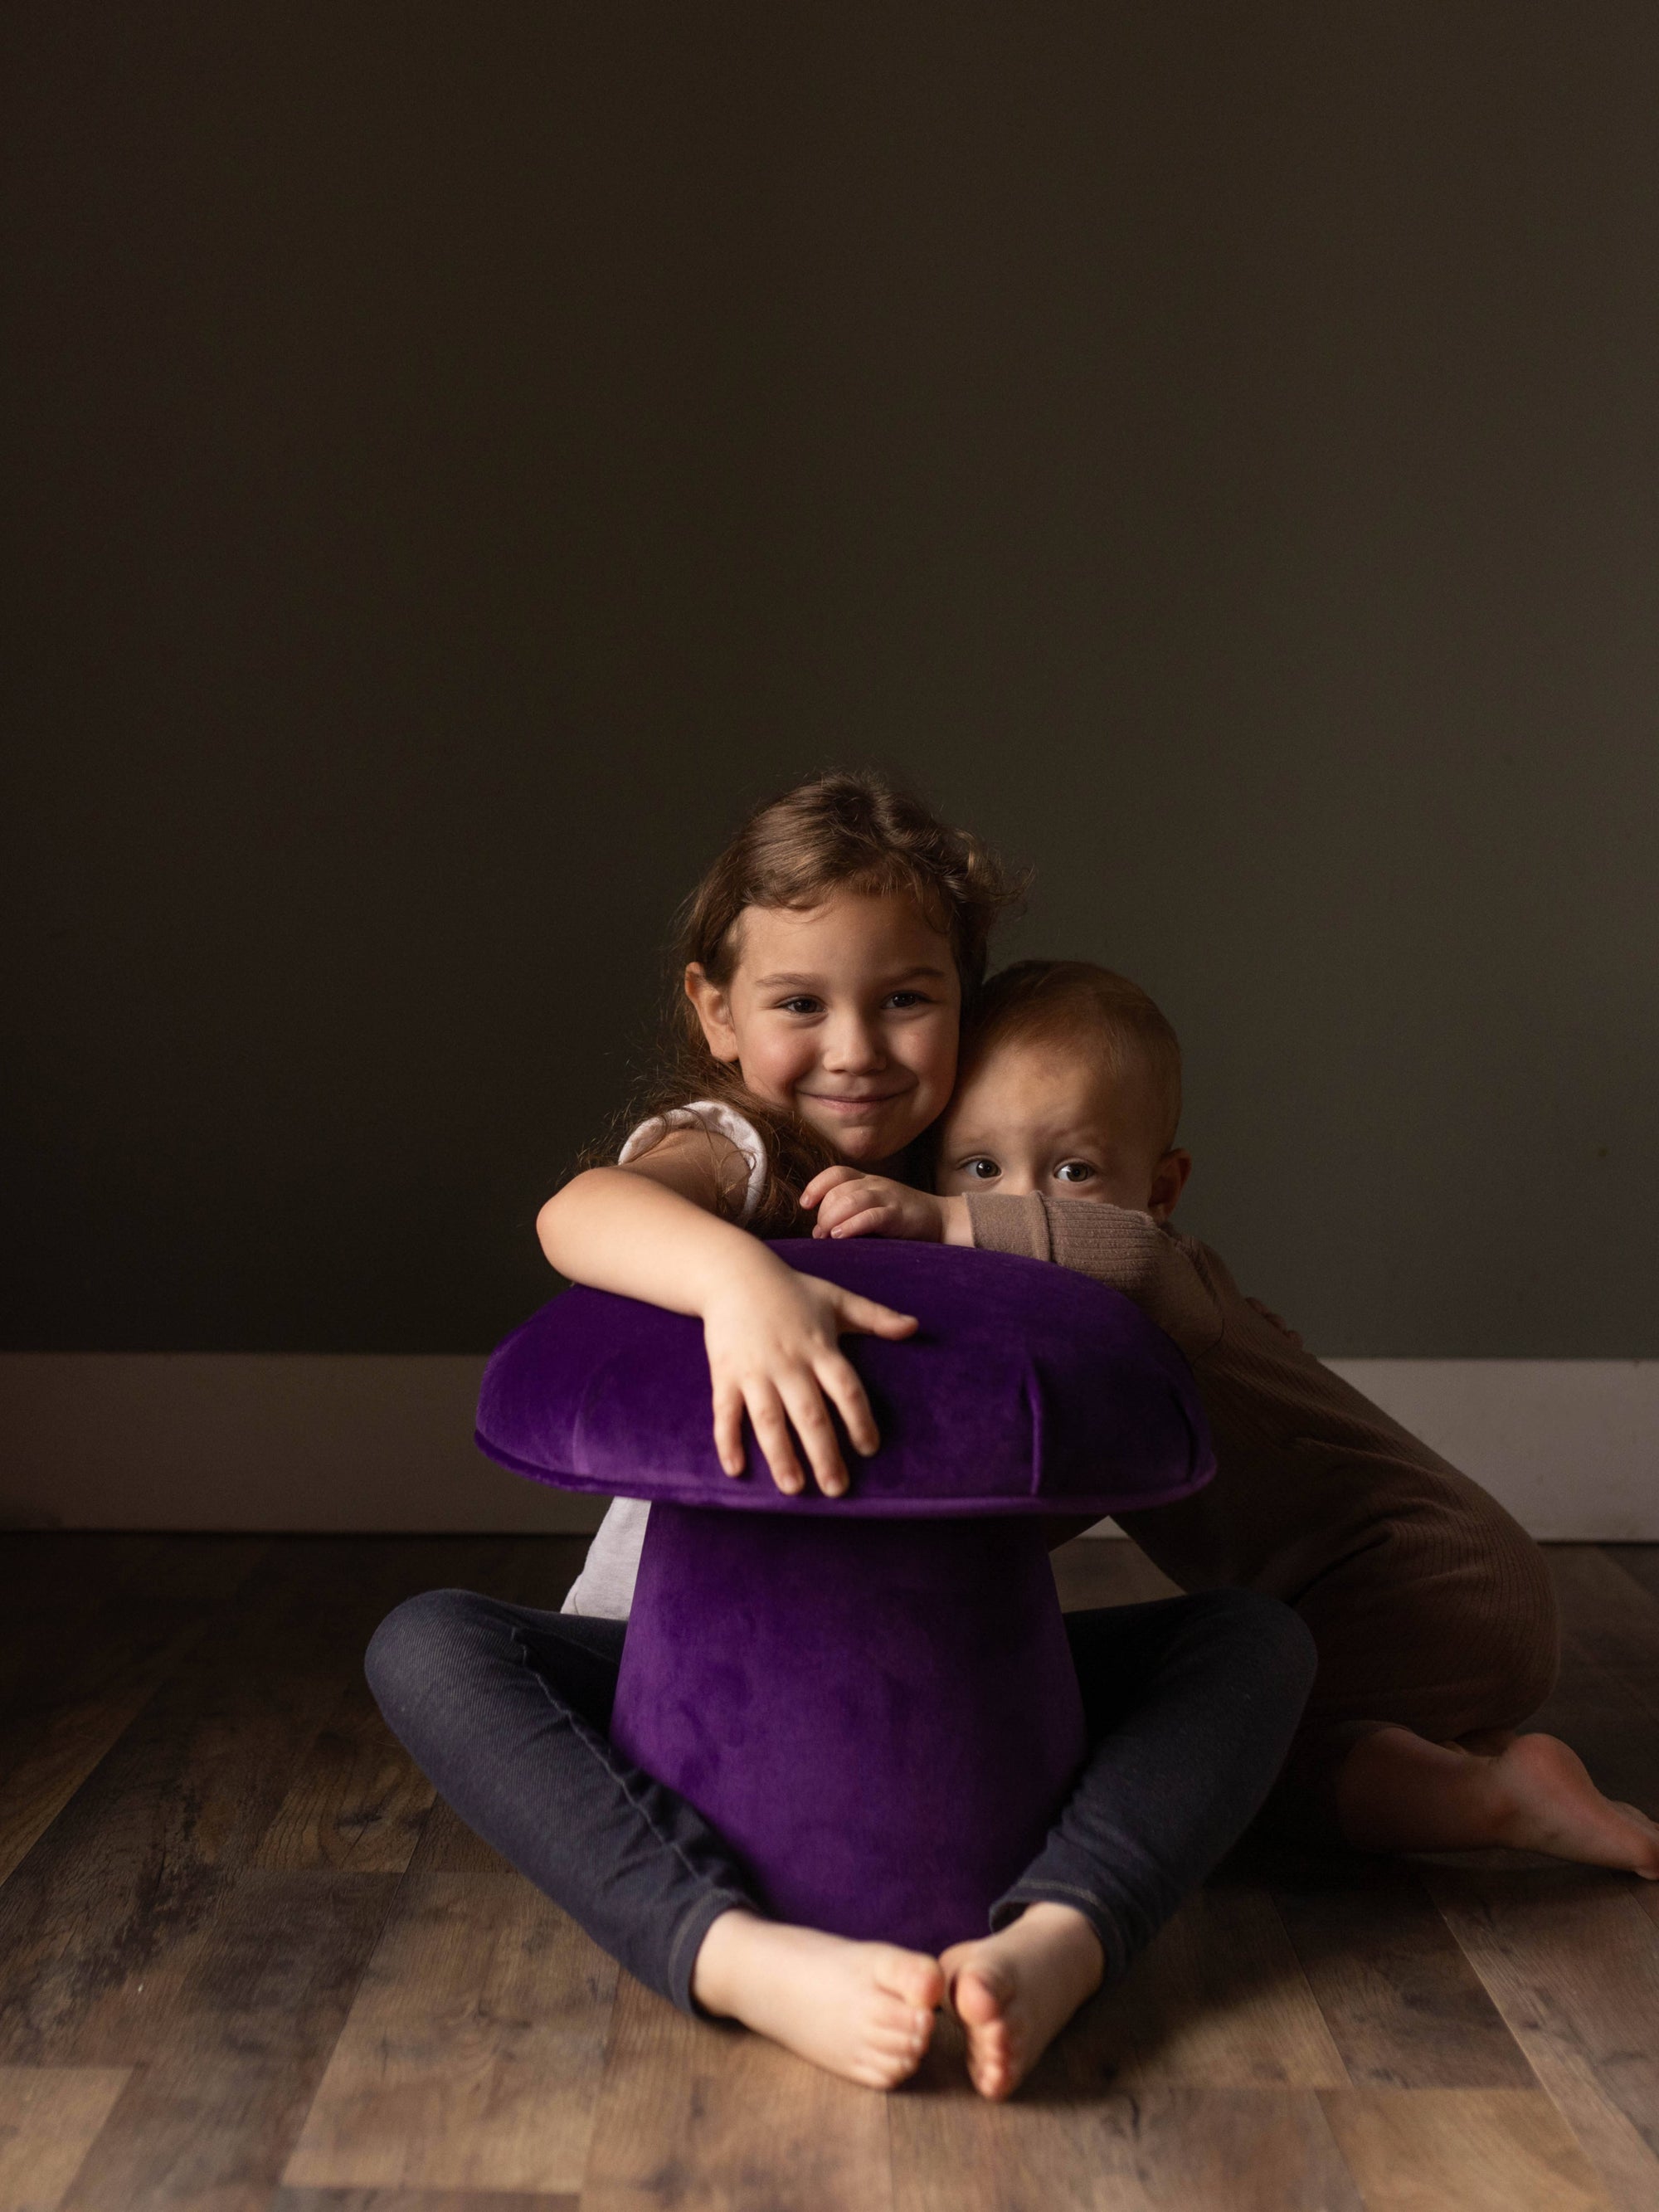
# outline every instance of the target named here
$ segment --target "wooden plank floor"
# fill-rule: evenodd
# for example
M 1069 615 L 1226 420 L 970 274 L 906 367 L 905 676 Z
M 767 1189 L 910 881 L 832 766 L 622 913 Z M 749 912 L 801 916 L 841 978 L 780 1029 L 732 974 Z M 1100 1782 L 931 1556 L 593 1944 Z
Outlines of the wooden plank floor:
M 833 2081 L 750 2036 L 684 2019 L 638 1986 L 450 1814 L 386 1732 L 362 1681 L 361 1656 L 376 1620 L 404 1594 L 456 1584 L 553 1607 L 579 1565 L 583 1539 L 276 1539 L 30 1534 L 8 1538 L 0 1565 L 0 2212 L 1548 2212 L 1659 2207 L 1659 1894 L 1630 1878 L 1498 1854 L 1393 1862 L 1241 1849 L 1118 1988 L 1088 2007 L 1013 2103 L 990 2109 L 969 2091 L 948 2024 L 918 2080 L 889 2099 Z M 1659 1808 L 1659 1547 L 1553 1547 L 1568 1632 L 1565 1678 L 1542 1721 L 1572 1738 L 1613 1792 Z M 1067 1604 L 1125 1602 L 1168 1588 L 1128 1546 L 1080 1542 L 1055 1557 Z

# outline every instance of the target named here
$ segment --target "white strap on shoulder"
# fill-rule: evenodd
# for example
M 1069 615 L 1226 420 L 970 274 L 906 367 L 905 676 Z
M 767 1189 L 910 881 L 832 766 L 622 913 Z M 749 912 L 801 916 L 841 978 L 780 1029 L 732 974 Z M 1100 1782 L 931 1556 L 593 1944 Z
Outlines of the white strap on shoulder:
M 725 1102 L 702 1100 L 669 1109 L 665 1115 L 652 1116 L 630 1133 L 618 1155 L 618 1164 L 624 1164 L 650 1148 L 670 1128 L 702 1125 L 726 1137 L 743 1156 L 748 1170 L 747 1187 L 737 1223 L 745 1226 L 760 1204 L 767 1177 L 767 1158 L 764 1141 L 753 1124 Z

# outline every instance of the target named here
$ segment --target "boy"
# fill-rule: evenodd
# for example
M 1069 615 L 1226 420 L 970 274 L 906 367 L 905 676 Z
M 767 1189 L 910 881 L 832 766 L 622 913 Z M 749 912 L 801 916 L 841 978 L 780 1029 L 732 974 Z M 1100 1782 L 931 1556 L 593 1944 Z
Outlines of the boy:
M 1291 1603 L 1315 1635 L 1320 1675 L 1266 1817 L 1283 1830 L 1378 1851 L 1513 1846 L 1659 1877 L 1659 1828 L 1641 1812 L 1603 1798 L 1575 1753 L 1556 1738 L 1511 1732 L 1550 1692 L 1559 1665 L 1559 1624 L 1541 1552 L 1499 1504 L 1304 1352 L 1300 1338 L 1241 1295 L 1217 1254 L 1167 1225 L 1191 1166 L 1174 1143 L 1180 1107 L 1180 1054 L 1174 1032 L 1149 997 L 1125 978 L 1085 963 L 1024 961 L 993 979 L 963 1040 L 963 1073 L 940 1129 L 936 1196 L 837 1166 L 808 1185 L 802 1203 L 817 1208 L 816 1235 L 927 1237 L 1052 1260 L 1127 1292 L 1178 1345 L 1192 1364 L 1214 1431 L 1218 1474 L 1192 1499 L 1121 1516 L 1124 1530 L 1185 1591 L 1246 1586 Z

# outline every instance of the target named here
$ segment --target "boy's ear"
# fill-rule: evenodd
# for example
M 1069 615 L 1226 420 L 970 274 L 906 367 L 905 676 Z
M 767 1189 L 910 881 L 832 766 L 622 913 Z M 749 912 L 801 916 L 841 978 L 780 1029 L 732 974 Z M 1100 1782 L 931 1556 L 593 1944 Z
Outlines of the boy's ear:
M 1190 1153 L 1178 1147 L 1164 1153 L 1155 1167 L 1148 1200 L 1145 1209 L 1155 1221 L 1162 1222 L 1173 1212 L 1191 1171 L 1192 1163 Z
M 715 984 L 707 975 L 701 963 L 689 963 L 684 971 L 684 988 L 694 1008 L 708 1048 L 715 1060 L 726 1063 L 735 1062 L 738 1056 L 738 1042 L 731 1019 L 729 995 L 726 989 Z

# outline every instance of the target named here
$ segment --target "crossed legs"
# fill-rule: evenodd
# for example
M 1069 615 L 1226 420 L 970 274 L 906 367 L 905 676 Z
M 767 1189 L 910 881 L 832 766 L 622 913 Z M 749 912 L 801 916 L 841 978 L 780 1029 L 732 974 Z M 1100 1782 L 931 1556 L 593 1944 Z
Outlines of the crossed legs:
M 1272 1601 L 1235 1591 L 1067 1618 L 1091 1741 L 1085 1769 L 1035 1863 L 993 1910 L 993 1933 L 933 1960 L 893 1945 L 859 1943 L 772 1921 L 757 1904 L 744 1869 L 691 1805 L 621 1758 L 606 1735 L 624 1626 L 446 1589 L 407 1601 L 381 1623 L 366 1657 L 366 1673 L 388 1723 L 454 1809 L 641 1979 L 684 2009 L 737 2019 L 832 2070 L 872 2087 L 892 2087 L 919 2063 L 947 1990 L 968 2033 L 970 2074 L 984 2095 L 1006 2096 L 1091 1989 L 1116 1976 L 1242 1832 L 1272 1784 L 1313 1678 L 1311 1644 L 1294 1615 Z

